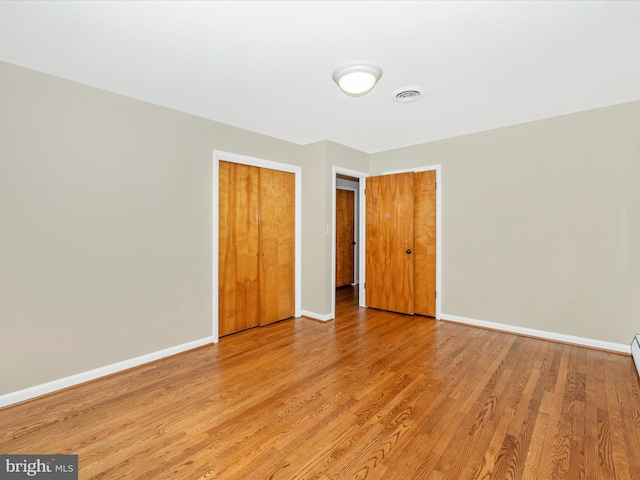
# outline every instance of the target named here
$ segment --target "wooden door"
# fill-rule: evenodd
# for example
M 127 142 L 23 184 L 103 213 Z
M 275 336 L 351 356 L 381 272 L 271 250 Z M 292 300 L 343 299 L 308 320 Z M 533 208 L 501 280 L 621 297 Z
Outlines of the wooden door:
M 354 282 L 354 249 L 355 243 L 354 239 L 355 215 L 354 209 L 355 195 L 355 191 L 336 189 L 336 276 L 335 283 L 336 287 L 353 284 Z
M 415 272 L 414 276 L 415 302 L 415 313 L 435 317 L 436 313 L 436 171 L 415 172 L 415 194 L 414 223 L 415 241 L 414 262 Z
M 282 171 L 260 168 L 260 187 L 259 191 L 260 217 L 260 326 L 294 316 L 295 310 L 295 174 Z
M 414 314 L 414 258 L 413 254 L 414 244 L 414 172 L 400 174 L 370 177 L 366 181 L 366 302 L 368 306 L 396 312 Z
M 259 240 L 258 220 L 259 192 L 258 168 L 222 161 L 219 164 L 219 251 L 218 255 L 219 275 L 218 303 L 219 335 L 224 335 L 256 326 L 259 321 L 259 270 L 258 266 Z

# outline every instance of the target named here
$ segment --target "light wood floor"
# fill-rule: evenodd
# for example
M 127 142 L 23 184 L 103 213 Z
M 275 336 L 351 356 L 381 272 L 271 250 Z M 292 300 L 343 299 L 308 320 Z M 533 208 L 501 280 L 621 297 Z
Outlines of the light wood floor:
M 631 357 L 443 322 L 355 307 L 352 288 L 338 290 L 340 301 L 336 321 L 323 323 L 301 317 L 222 338 L 219 343 L 0 411 L 0 453 L 78 453 L 81 479 L 374 479 L 397 480 L 434 479 L 640 479 L 640 385 Z

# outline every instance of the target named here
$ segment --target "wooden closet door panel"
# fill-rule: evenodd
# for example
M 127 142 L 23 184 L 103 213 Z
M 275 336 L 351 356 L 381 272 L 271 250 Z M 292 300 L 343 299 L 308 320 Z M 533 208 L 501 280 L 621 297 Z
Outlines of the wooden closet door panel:
M 287 172 L 260 168 L 260 242 L 261 246 L 260 267 L 260 324 L 263 325 L 294 316 L 295 310 L 295 174 Z
M 354 210 L 355 192 L 347 190 L 336 189 L 336 287 L 347 285 L 354 283 Z
M 219 310 L 219 334 L 224 335 L 257 326 L 259 322 L 259 239 L 258 218 L 259 196 L 259 169 L 254 167 L 221 161 L 219 165 L 219 290 L 218 294 Z
M 435 317 L 436 313 L 436 189 L 436 171 L 431 171 L 415 172 L 415 260 L 415 307 L 415 313 Z
M 368 306 L 396 312 L 414 314 L 414 257 L 412 252 L 414 248 L 414 172 L 400 174 L 369 177 L 366 182 L 366 302 Z

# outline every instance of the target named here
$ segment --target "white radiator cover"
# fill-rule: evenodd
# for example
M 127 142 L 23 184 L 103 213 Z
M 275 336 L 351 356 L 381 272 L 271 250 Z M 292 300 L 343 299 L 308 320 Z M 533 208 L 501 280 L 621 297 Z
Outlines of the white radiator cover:
M 640 333 L 637 333 L 632 341 L 631 346 L 631 351 L 635 364 L 637 371 L 640 376 Z

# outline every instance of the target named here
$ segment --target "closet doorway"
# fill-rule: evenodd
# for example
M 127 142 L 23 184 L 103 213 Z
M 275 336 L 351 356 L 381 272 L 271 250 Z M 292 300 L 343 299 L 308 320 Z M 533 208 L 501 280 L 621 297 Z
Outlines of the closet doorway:
M 212 322 L 214 342 L 222 335 L 291 317 L 301 317 L 301 167 L 214 150 L 213 215 Z
M 295 179 L 293 173 L 227 162 L 219 161 L 219 253 L 218 257 L 219 273 L 219 334 L 224 335 L 289 318 L 294 315 L 295 253 Z

